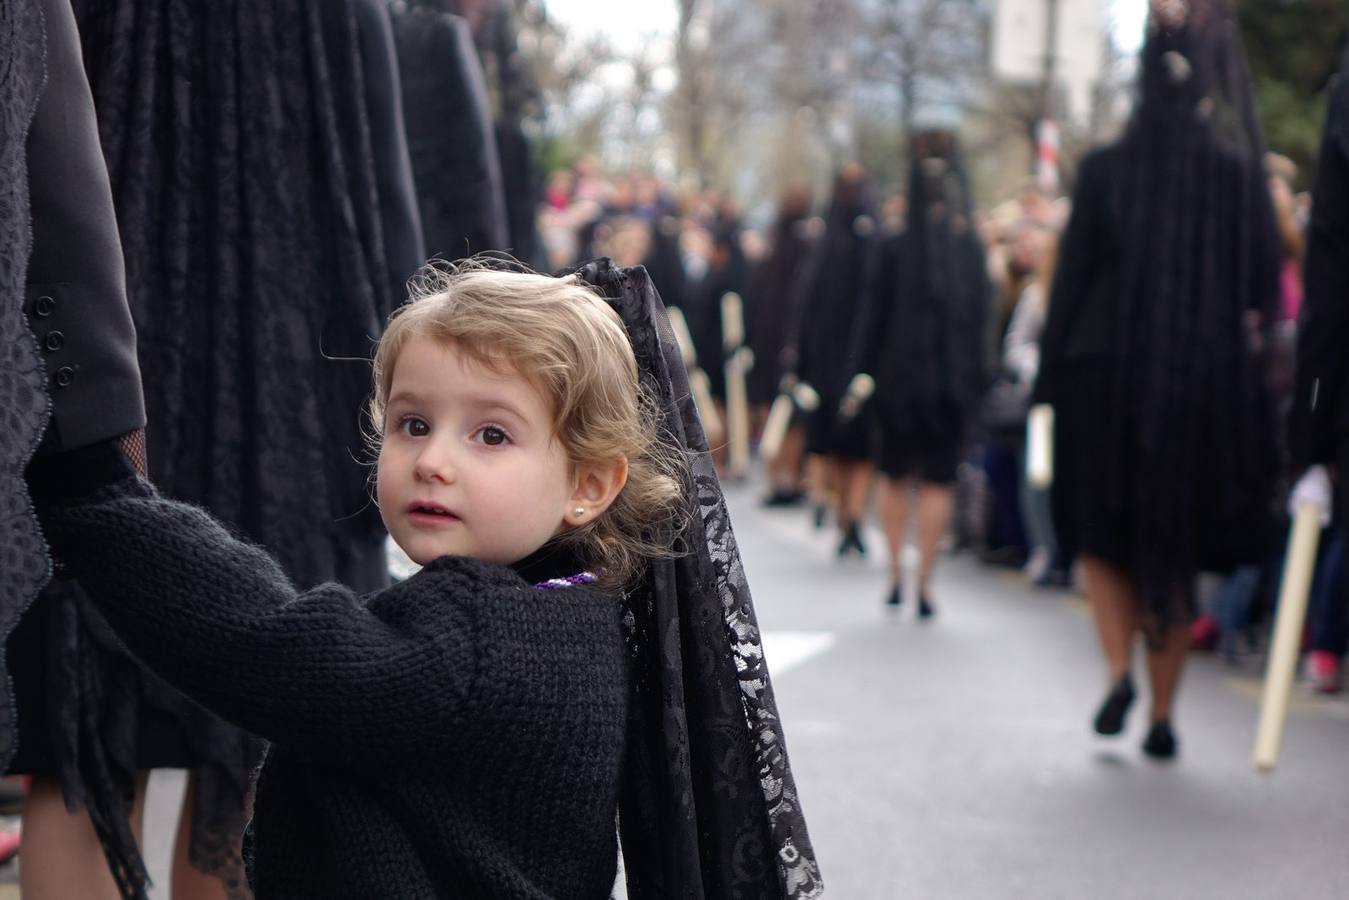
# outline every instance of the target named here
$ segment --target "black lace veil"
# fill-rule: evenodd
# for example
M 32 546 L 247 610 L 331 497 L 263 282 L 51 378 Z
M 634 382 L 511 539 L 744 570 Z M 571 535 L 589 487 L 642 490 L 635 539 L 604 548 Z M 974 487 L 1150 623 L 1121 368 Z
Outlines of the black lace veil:
M 584 264 L 576 272 L 612 302 L 628 329 L 644 384 L 660 401 L 666 430 L 686 452 L 691 471 L 690 504 L 697 504 L 683 535 L 684 556 L 654 562 L 627 598 L 635 682 L 620 808 L 620 832 L 630 898 L 815 898 L 823 889 L 794 784 L 750 594 L 722 494 L 665 310 L 643 267 L 622 269 L 603 259 Z

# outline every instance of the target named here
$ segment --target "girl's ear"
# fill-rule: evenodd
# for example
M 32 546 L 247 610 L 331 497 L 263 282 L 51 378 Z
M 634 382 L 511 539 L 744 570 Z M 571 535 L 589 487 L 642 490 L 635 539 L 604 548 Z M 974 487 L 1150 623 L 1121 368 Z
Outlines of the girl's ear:
M 571 527 L 579 527 L 595 519 L 609 507 L 625 485 L 628 475 L 628 460 L 621 457 L 606 463 L 577 465 L 575 471 L 575 486 L 563 516 L 564 523 Z

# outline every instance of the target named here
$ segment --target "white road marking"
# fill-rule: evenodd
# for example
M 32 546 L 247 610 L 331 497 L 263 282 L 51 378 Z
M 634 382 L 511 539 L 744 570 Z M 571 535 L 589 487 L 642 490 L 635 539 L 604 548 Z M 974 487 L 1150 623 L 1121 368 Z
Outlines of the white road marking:
M 836 635 L 831 632 L 795 631 L 763 631 L 762 638 L 770 676 L 778 676 L 827 651 L 835 643 Z

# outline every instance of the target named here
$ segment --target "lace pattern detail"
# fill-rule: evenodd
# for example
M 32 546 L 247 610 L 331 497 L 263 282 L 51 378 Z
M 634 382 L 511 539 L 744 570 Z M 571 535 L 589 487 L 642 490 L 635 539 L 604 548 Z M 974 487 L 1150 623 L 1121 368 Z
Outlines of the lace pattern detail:
M 0 759 L 6 769 L 16 747 L 16 714 L 12 683 L 3 657 L 6 638 L 50 577 L 51 561 L 37 524 L 23 474 L 40 441 L 51 413 L 45 370 L 35 338 L 22 311 L 27 265 L 32 244 L 26 151 L 28 134 L 45 78 L 45 38 L 40 3 L 4 3 L 0 5 L 0 111 L 0 409 L 4 410 L 4 426 L 0 431 L 0 661 L 6 674 L 0 686 Z
M 637 696 L 625 800 L 620 814 L 630 897 L 683 896 L 810 899 L 824 891 L 794 784 L 750 594 L 722 494 L 666 313 L 643 268 L 619 269 L 604 259 L 581 266 L 578 274 L 610 298 L 628 328 L 644 383 L 661 399 L 667 431 L 686 448 L 692 473 L 691 498 L 698 512 L 683 534 L 687 555 L 653 563 L 646 578 L 627 597 L 625 617 L 633 646 Z M 641 816 L 665 820 L 647 827 L 633 820 Z

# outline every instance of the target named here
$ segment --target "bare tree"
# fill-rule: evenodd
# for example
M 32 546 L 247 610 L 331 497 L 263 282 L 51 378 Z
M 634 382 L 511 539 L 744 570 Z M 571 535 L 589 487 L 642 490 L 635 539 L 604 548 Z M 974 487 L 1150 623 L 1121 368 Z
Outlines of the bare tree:
M 896 90 L 899 116 L 905 136 L 912 133 L 919 110 L 933 106 L 963 107 L 987 72 L 987 18 L 984 4 L 977 0 L 867 0 L 861 17 L 868 44 L 863 49 L 863 75 L 871 80 L 892 85 Z

